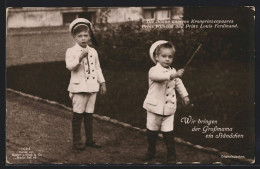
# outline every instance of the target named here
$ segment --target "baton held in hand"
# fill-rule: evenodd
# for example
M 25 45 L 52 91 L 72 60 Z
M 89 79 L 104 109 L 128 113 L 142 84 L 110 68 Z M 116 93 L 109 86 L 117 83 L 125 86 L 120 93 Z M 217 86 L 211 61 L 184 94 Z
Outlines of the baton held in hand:
M 201 48 L 202 44 L 200 44 L 196 50 L 186 64 L 183 68 L 183 69 L 187 69 L 186 68 L 191 61 L 194 57 L 200 48 Z

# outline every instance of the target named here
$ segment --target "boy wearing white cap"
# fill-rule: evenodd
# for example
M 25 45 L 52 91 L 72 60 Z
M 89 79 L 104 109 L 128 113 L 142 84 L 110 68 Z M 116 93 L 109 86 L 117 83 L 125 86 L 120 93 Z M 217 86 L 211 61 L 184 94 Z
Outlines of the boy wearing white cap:
M 87 19 L 81 18 L 77 18 L 69 25 L 69 30 L 76 43 L 73 47 L 67 49 L 66 54 L 66 68 L 71 71 L 71 75 L 70 82 L 68 87 L 69 95 L 72 101 L 73 110 L 72 127 L 73 143 L 73 147 L 77 150 L 84 150 L 86 145 L 87 146 L 99 148 L 102 147 L 93 141 L 93 129 L 92 125 L 93 115 L 97 93 L 100 88 L 101 94 L 106 94 L 106 89 L 105 80 L 103 76 L 97 52 L 95 49 L 89 46 L 90 43 L 96 43 L 92 29 L 92 25 Z M 82 118 L 84 123 L 86 139 L 85 146 L 81 144 L 81 128 Z
M 143 106 L 147 111 L 147 121 L 146 125 L 147 129 L 148 146 L 148 150 L 144 158 L 145 162 L 153 159 L 155 155 L 156 151 L 156 142 L 158 135 L 160 131 L 162 132 L 164 141 L 167 149 L 167 163 L 176 163 L 176 156 L 174 140 L 174 115 L 177 107 L 177 103 L 175 89 L 179 93 L 185 105 L 189 104 L 189 99 L 187 91 L 182 82 L 180 78 L 184 72 L 184 68 L 177 71 L 173 68 L 170 67 L 173 61 L 174 56 L 175 52 L 175 48 L 173 44 L 169 41 L 159 40 L 152 44 L 149 53 L 152 60 L 156 65 L 152 67 L 149 71 L 149 88 L 148 93 L 145 99 Z

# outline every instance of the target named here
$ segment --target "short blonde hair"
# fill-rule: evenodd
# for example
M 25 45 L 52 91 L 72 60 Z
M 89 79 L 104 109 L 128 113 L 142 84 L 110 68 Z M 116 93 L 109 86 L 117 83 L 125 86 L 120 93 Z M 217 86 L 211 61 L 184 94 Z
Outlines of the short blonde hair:
M 153 56 L 156 57 L 154 56 L 159 55 L 161 48 L 172 48 L 174 53 L 176 52 L 175 46 L 170 42 L 169 41 L 167 42 L 157 46 L 155 50 L 154 51 Z

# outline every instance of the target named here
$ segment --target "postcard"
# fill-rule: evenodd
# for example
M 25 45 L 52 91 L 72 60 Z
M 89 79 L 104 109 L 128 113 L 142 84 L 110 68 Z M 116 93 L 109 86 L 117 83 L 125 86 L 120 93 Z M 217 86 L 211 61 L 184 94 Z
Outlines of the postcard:
M 255 6 L 135 6 L 123 7 L 107 6 L 93 7 L 6 7 L 6 77 L 7 82 L 6 103 L 6 165 L 34 164 L 81 165 L 125 164 L 136 165 L 163 164 L 168 165 L 199 164 L 220 165 L 218 164 L 251 165 L 255 164 Z

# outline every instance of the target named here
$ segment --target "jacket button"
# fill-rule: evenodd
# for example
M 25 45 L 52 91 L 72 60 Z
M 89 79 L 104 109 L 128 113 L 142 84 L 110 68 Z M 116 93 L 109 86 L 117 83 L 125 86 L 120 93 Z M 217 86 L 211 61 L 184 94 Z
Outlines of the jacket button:
M 92 57 L 92 56 L 93 55 L 89 56 Z
M 166 96 L 169 96 L 169 94 L 166 94 Z
M 91 71 L 94 72 L 94 70 Z
M 166 101 L 165 103 L 167 104 L 169 102 Z
M 169 89 L 171 87 L 168 86 L 167 88 Z
M 92 78 L 95 79 L 95 77 Z
M 86 78 L 89 79 L 89 77 Z
M 174 97 L 176 95 L 171 95 Z
M 93 64 L 93 63 L 94 62 L 90 63 Z

